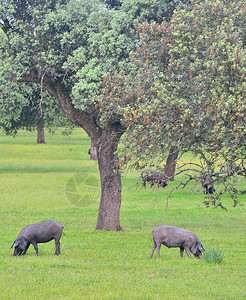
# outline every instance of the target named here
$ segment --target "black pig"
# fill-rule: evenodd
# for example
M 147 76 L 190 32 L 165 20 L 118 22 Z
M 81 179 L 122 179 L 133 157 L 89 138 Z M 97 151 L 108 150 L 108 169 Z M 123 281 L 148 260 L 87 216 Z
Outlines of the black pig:
M 203 177 L 202 185 L 203 183 L 204 193 L 207 194 L 212 194 L 216 191 L 215 190 L 213 183 L 213 180 L 211 176 L 207 175 L 206 175 L 204 179 Z
M 23 228 L 11 247 L 14 248 L 14 252 L 13 256 L 18 256 L 22 254 L 25 255 L 31 243 L 36 251 L 36 255 L 38 255 L 38 248 L 37 243 L 45 243 L 50 241 L 54 239 L 55 241 L 56 250 L 55 255 L 60 255 L 60 240 L 62 233 L 64 227 L 59 223 L 55 221 L 49 220 L 51 221 L 45 221 L 27 226 Z
M 146 182 L 150 182 L 151 183 L 151 187 L 155 184 L 157 184 L 158 187 L 165 187 L 168 185 L 167 180 L 167 175 L 164 175 L 157 171 L 149 169 L 145 169 L 147 170 L 142 171 L 141 175 L 143 183 L 142 186 L 146 188 Z
M 193 232 L 176 227 L 172 226 L 164 225 L 155 228 L 152 232 L 154 243 L 150 256 L 151 259 L 156 248 L 157 250 L 157 255 L 160 259 L 160 248 L 162 244 L 169 248 L 176 247 L 180 247 L 180 255 L 182 259 L 184 250 L 185 250 L 189 259 L 191 256 L 190 252 L 199 259 L 202 258 L 202 252 L 205 251 L 201 243 L 197 237 Z

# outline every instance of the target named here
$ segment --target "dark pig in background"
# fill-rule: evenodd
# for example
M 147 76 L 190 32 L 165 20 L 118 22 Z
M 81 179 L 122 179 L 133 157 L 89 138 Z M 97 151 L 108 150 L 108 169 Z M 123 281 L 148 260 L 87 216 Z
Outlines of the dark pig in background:
M 25 255 L 31 243 L 36 251 L 36 255 L 38 255 L 38 248 L 37 243 L 45 243 L 50 241 L 54 239 L 55 241 L 56 250 L 55 255 L 60 255 L 60 240 L 64 227 L 59 223 L 55 221 L 49 220 L 51 221 L 45 221 L 30 225 L 23 228 L 11 247 L 14 248 L 14 252 L 13 256 L 18 256 L 22 254 Z
M 143 183 L 142 182 L 142 187 L 145 187 L 146 189 L 146 182 L 150 182 L 151 186 L 151 187 L 155 184 L 157 184 L 158 187 L 165 187 L 168 185 L 167 180 L 167 175 L 154 170 L 149 169 L 145 169 L 147 170 L 142 171 L 141 175 Z
M 184 250 L 186 251 L 188 257 L 190 258 L 191 256 L 190 252 L 198 259 L 202 258 L 202 254 L 205 250 L 197 237 L 193 232 L 176 227 L 167 225 L 162 225 L 155 228 L 152 232 L 154 243 L 150 256 L 151 259 L 156 248 L 157 252 L 157 255 L 160 259 L 160 248 L 162 244 L 169 248 L 176 247 L 180 247 L 180 255 L 182 259 Z
M 209 175 L 207 175 L 203 178 L 202 183 L 204 189 L 204 193 L 207 194 L 212 194 L 216 191 L 215 190 L 213 183 L 213 180 L 211 176 Z

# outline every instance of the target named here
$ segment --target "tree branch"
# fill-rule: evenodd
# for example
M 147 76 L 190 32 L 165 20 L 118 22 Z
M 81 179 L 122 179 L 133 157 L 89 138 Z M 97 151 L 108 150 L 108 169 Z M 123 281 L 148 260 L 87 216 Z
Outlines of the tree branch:
M 41 84 L 41 92 L 43 85 L 49 92 L 49 93 L 57 99 L 63 111 L 69 120 L 73 123 L 83 128 L 92 139 L 96 146 L 100 138 L 102 130 L 100 126 L 97 123 L 94 117 L 87 112 L 76 108 L 74 106 L 71 98 L 65 87 L 64 80 L 59 78 L 54 78 L 46 73 L 41 73 L 34 69 L 28 74 L 23 75 L 19 82 L 33 82 Z
M 182 183 L 184 182 L 181 182 L 171 190 L 167 198 L 166 203 L 166 207 L 165 211 L 167 211 L 168 205 L 168 201 L 170 196 L 173 191 L 179 189 L 181 185 L 182 186 L 183 186 L 184 189 L 186 186 L 191 180 L 196 179 L 196 177 L 192 177 L 191 175 L 187 174 L 184 175 L 189 176 L 189 178 L 186 182 Z

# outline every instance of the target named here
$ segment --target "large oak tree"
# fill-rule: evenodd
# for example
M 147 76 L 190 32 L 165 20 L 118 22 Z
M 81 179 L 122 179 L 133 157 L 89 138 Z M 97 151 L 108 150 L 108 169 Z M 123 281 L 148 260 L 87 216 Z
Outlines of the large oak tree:
M 165 1 L 157 0 L 153 3 L 147 0 L 104 1 L 46 0 L 0 0 L 0 24 L 4 37 L 1 42 L 1 58 L 4 77 L 7 82 L 15 82 L 17 89 L 21 82 L 33 82 L 39 84 L 48 91 L 59 103 L 63 111 L 70 121 L 84 129 L 88 134 L 96 147 L 101 181 L 101 197 L 98 215 L 97 229 L 108 230 L 120 230 L 121 178 L 118 169 L 118 157 L 116 153 L 119 141 L 126 128 L 117 112 L 107 116 L 102 126 L 101 113 L 95 102 L 95 98 L 99 93 L 102 86 L 102 79 L 109 72 L 127 72 L 128 54 L 138 45 L 138 34 L 135 30 L 135 23 L 144 21 L 161 20 L 163 16 L 168 20 L 176 5 L 185 1 Z

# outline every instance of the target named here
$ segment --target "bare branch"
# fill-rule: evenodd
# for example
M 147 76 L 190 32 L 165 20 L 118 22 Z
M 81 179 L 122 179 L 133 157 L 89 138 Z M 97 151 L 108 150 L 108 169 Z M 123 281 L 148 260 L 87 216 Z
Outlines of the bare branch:
M 190 171 L 197 172 L 201 174 L 202 174 L 202 171 L 200 171 L 196 169 L 188 169 L 190 168 L 182 170 L 175 174 L 175 176 L 176 176 L 184 172 Z
M 171 190 L 167 198 L 166 203 L 166 207 L 165 211 L 167 211 L 168 205 L 168 201 L 170 196 L 173 191 L 179 189 L 181 185 L 184 189 L 186 186 L 191 180 L 196 179 L 196 177 L 194 177 L 188 174 L 184 174 L 190 178 L 185 182 L 183 182 L 185 183 L 181 182 L 175 187 Z
M 182 165 L 177 168 L 180 169 L 184 167 L 185 166 L 190 165 L 194 165 L 198 167 L 203 168 L 200 164 L 194 163 L 183 163 Z

